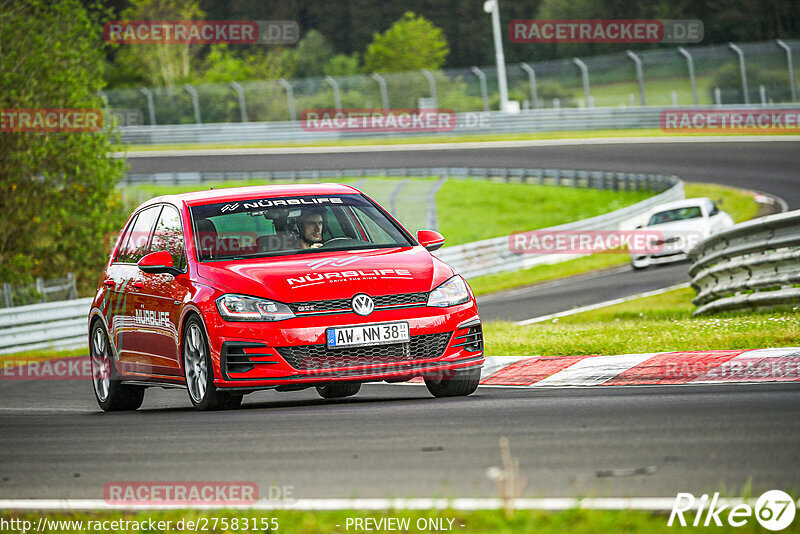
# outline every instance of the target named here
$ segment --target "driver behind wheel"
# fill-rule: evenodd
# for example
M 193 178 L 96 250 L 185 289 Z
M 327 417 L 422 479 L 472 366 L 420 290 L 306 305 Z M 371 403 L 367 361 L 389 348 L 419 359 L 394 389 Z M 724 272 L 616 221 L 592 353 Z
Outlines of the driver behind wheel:
M 323 227 L 323 219 L 322 215 L 319 211 L 307 209 L 302 211 L 301 215 L 298 220 L 298 227 L 300 235 L 299 246 L 302 249 L 317 248 L 323 246 L 323 239 L 322 235 Z

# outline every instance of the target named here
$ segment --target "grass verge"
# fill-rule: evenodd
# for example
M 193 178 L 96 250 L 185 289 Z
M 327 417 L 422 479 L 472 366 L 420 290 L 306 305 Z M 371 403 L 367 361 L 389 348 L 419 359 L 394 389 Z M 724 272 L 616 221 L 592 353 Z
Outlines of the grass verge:
M 690 288 L 682 288 L 659 295 L 635 300 L 558 319 L 551 322 L 520 326 L 507 322 L 492 321 L 484 324 L 487 356 L 506 355 L 527 355 L 554 356 L 606 354 L 737 349 L 756 349 L 797 345 L 800 338 L 800 314 L 797 310 L 727 314 L 710 317 L 692 317 L 694 291 Z
M 364 530 L 354 528 L 352 522 L 347 529 L 348 520 L 372 518 L 377 521 L 390 518 L 408 520 L 408 528 L 396 529 L 368 529 L 373 532 L 436 532 L 442 530 L 465 533 L 498 534 L 535 532 L 539 534 L 561 534 L 567 532 L 577 534 L 641 532 L 656 533 L 674 532 L 676 528 L 686 530 L 692 527 L 667 527 L 668 515 L 636 511 L 603 511 L 571 509 L 557 512 L 519 510 L 507 518 L 502 511 L 377 511 L 286 511 L 264 512 L 238 511 L 153 511 L 132 513 L 110 512 L 83 512 L 35 514 L 31 513 L 17 514 L 1 513 L 0 517 L 7 521 L 12 518 L 29 521 L 35 528 L 43 515 L 53 521 L 82 521 L 86 533 L 93 524 L 87 522 L 120 520 L 144 523 L 137 531 L 148 532 L 148 521 L 171 521 L 171 527 L 157 530 L 168 532 L 194 532 L 186 527 L 188 521 L 207 526 L 206 532 L 273 532 L 265 528 L 221 528 L 220 524 L 223 517 L 231 527 L 235 518 L 239 527 L 247 520 L 250 527 L 253 521 L 259 526 L 263 517 L 268 522 L 273 517 L 278 526 L 277 531 L 295 534 L 321 534 Z M 702 528 L 703 533 L 729 532 L 746 533 L 763 531 L 752 516 L 743 527 Z M 38 532 L 80 532 L 77 528 L 65 525 L 58 529 L 45 529 Z M 783 533 L 800 532 L 800 521 L 794 521 Z M 132 528 L 111 530 L 97 528 L 94 532 L 134 532 Z M 175 528 L 180 520 L 184 520 L 184 529 Z M 431 520 L 445 527 L 436 529 Z M 215 518 L 218 524 L 213 528 Z
M 665 132 L 660 129 L 646 129 L 619 129 L 579 131 L 559 131 L 531 133 L 487 134 L 453 135 L 378 138 L 314 141 L 315 142 L 275 142 L 194 144 L 140 145 L 128 145 L 128 150 L 134 152 L 154 152 L 166 150 L 201 150 L 255 148 L 314 147 L 343 146 L 341 147 L 356 146 L 455 143 L 544 140 L 579 139 L 619 137 L 658 137 L 691 136 L 704 137 L 708 136 L 759 135 L 776 135 L 772 133 L 697 132 L 693 131 L 679 132 Z M 786 132 L 785 135 L 796 135 L 791 132 Z
M 471 278 L 469 282 L 474 292 L 478 295 L 535 284 L 626 264 L 630 261 L 626 250 L 620 253 L 595 254 L 550 265 L 541 265 L 513 272 L 488 275 Z M 685 183 L 685 193 L 687 198 L 707 197 L 720 202 L 722 209 L 730 214 L 736 223 L 751 219 L 758 214 L 761 205 L 754 200 L 753 193 L 747 191 L 721 185 L 704 183 Z

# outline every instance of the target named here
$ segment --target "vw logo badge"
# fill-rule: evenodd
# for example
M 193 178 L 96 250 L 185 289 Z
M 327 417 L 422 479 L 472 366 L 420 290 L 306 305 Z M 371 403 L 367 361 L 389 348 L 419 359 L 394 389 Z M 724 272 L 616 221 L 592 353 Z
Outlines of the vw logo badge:
M 362 293 L 354 296 L 352 300 L 352 308 L 355 313 L 362 316 L 366 316 L 372 313 L 374 309 L 374 302 L 371 297 L 367 295 Z

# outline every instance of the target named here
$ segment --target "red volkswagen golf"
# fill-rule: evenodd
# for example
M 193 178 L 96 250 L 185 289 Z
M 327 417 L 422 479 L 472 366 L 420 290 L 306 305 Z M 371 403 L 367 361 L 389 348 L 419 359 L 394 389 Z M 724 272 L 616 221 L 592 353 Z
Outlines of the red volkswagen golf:
M 444 238 L 436 232 L 421 229 L 415 238 L 373 200 L 352 187 L 333 184 L 265 186 L 215 190 L 155 198 L 139 207 L 128 220 L 109 258 L 90 313 L 90 344 L 95 395 L 102 410 L 133 410 L 141 406 L 146 387 L 186 387 L 192 404 L 200 410 L 238 407 L 244 395 L 260 389 L 291 391 L 314 387 L 324 399 L 357 394 L 363 382 L 400 382 L 423 376 L 430 393 L 437 397 L 468 395 L 477 388 L 483 359 L 482 329 L 476 302 L 468 284 L 448 265 L 429 254 L 444 244 Z

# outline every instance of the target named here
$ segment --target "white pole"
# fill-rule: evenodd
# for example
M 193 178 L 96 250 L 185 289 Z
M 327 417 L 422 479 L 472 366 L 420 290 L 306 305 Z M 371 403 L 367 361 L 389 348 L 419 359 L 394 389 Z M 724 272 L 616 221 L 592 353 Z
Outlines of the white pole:
M 505 111 L 508 106 L 508 96 L 507 81 L 504 57 L 500 27 L 499 8 L 498 0 L 487 0 L 484 4 L 483 8 L 486 13 L 491 13 L 495 48 L 499 89 L 501 105 L 501 111 Z

